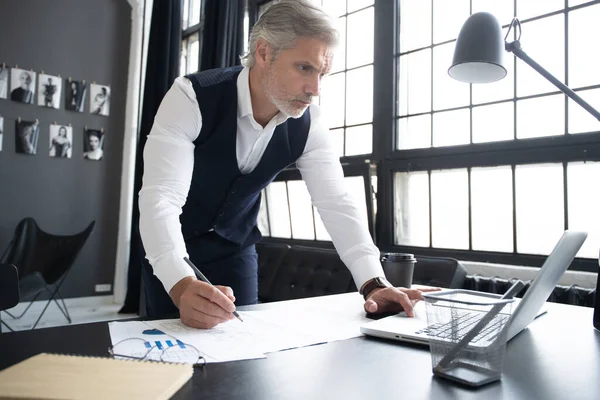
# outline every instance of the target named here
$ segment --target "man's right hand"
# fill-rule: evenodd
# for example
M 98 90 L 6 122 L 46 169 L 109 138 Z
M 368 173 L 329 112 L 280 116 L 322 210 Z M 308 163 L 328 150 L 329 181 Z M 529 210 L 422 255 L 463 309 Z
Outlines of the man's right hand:
M 231 288 L 224 286 L 212 286 L 204 282 L 191 277 L 186 277 L 173 286 L 169 294 L 178 308 L 180 313 L 180 318 L 183 324 L 191 327 L 205 329 L 211 328 L 219 324 L 235 318 L 232 312 L 236 309 L 234 304 L 235 298 Z

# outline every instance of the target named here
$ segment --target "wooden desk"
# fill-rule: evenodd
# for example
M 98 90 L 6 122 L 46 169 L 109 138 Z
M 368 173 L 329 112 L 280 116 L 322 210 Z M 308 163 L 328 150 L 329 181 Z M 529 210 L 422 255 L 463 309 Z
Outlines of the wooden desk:
M 474 390 L 432 377 L 429 351 L 426 347 L 364 337 L 269 354 L 266 359 L 252 360 L 208 365 L 202 370 L 197 370 L 192 380 L 182 388 L 174 398 L 270 399 L 494 399 L 600 399 L 600 332 L 592 327 L 593 309 L 549 303 L 547 314 L 540 317 L 508 344 L 502 381 Z M 106 356 L 110 339 L 107 323 L 96 323 L 0 334 L 0 370 L 40 352 L 54 352 Z M 348 301 L 349 306 L 356 306 L 356 293 L 307 300 L 313 305 L 320 301 Z M 246 307 L 246 311 L 283 305 L 283 302 Z

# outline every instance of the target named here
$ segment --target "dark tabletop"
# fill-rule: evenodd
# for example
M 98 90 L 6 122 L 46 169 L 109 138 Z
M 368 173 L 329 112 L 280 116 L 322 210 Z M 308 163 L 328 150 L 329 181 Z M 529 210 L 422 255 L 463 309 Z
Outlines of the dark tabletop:
M 593 309 L 549 303 L 549 312 L 535 320 L 531 326 L 508 343 L 502 380 L 477 389 L 471 389 L 434 377 L 431 372 L 431 358 L 427 347 L 364 337 L 269 354 L 263 359 L 211 364 L 195 370 L 193 378 L 173 398 L 235 399 L 460 399 L 600 399 L 600 332 L 592 327 Z M 0 334 L 0 370 L 36 354 L 43 352 L 106 356 L 110 340 L 108 324 L 105 322 Z M 260 305 L 245 309 L 258 309 L 269 306 Z

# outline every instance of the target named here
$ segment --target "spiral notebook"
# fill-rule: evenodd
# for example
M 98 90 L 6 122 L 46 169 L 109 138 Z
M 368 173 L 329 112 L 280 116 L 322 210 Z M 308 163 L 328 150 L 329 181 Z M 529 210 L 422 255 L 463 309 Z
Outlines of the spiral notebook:
M 0 372 L 0 398 L 58 399 L 169 399 L 193 376 L 193 369 L 191 365 L 95 357 L 90 357 L 42 353 L 23 361 Z

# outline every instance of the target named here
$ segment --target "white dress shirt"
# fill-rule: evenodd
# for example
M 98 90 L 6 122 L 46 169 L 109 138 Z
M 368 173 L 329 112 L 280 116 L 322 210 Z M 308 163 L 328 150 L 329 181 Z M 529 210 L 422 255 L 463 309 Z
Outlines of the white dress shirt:
M 140 222 L 140 232 L 147 258 L 168 293 L 179 280 L 195 274 L 182 258 L 188 256 L 179 219 L 190 188 L 194 163 L 194 141 L 201 131 L 202 117 L 192 84 L 187 78 L 179 76 L 165 96 L 159 108 L 144 150 L 144 171 L 142 188 L 139 194 Z M 364 282 L 376 276 L 384 276 L 379 257 L 379 251 L 373 242 L 364 219 L 345 188 L 343 170 L 328 137 L 329 132 L 325 125 L 318 106 L 310 104 L 311 124 L 305 148 L 296 164 L 306 184 L 312 199 L 342 260 L 351 272 L 356 285 L 360 288 Z M 244 67 L 237 79 L 238 104 L 236 153 L 239 168 L 244 175 L 253 171 L 260 161 L 277 125 L 286 121 L 287 117 L 280 112 L 263 128 L 253 117 L 249 85 L 249 69 Z

